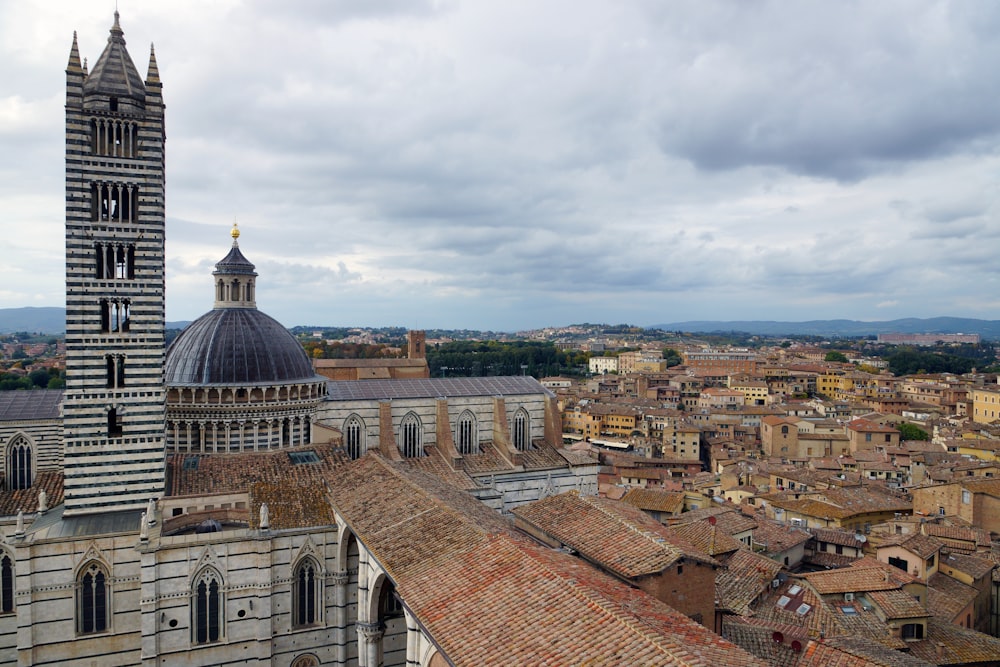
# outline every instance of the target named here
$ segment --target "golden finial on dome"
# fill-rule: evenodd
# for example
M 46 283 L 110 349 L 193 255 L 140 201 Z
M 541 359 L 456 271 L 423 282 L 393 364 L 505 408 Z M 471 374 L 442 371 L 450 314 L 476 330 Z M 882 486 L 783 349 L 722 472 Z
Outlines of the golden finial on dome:
M 231 237 L 235 240 L 239 238 L 240 234 L 240 232 L 238 228 L 238 224 L 234 221 L 233 226 L 233 227 L 230 233 Z

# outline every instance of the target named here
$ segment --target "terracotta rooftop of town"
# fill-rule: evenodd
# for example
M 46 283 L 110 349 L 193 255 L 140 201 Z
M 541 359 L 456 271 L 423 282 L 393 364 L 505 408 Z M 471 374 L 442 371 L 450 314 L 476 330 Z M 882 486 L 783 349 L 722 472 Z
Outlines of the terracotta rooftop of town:
M 762 665 L 766 664 L 647 594 L 627 586 L 572 555 L 539 545 L 514 531 L 509 522 L 471 496 L 429 475 L 407 470 L 371 454 L 341 469 L 330 481 L 330 501 L 386 571 L 410 610 L 452 664 L 504 665 L 555 664 L 618 665 Z M 471 616 L 487 620 L 469 624 Z

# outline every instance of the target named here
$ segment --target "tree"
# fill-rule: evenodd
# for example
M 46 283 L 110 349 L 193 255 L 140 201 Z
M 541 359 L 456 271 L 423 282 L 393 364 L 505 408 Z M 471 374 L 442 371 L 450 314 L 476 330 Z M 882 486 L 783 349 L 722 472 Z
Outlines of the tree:
M 920 440 L 925 441 L 929 440 L 929 434 L 921 428 L 911 423 L 903 422 L 897 425 L 897 428 L 900 432 L 902 440 Z
M 663 349 L 663 357 L 668 368 L 682 364 L 683 362 L 681 355 L 674 349 L 669 347 Z
M 832 351 L 825 354 L 824 360 L 828 362 L 848 363 L 848 359 L 843 353 L 836 351 Z

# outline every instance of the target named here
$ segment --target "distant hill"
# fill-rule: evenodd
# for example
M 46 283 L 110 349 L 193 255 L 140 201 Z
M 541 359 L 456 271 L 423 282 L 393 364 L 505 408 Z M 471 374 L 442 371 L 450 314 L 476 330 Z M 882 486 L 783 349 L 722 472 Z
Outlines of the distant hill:
M 63 333 L 65 329 L 65 309 L 60 307 L 22 307 L 20 308 L 0 308 L 0 333 L 26 332 L 52 334 Z
M 735 331 L 768 336 L 797 335 L 811 335 L 827 337 L 843 337 L 872 336 L 881 333 L 956 333 L 979 334 L 983 339 L 1000 340 L 1000 321 L 947 317 L 926 318 L 909 318 L 886 321 L 818 320 L 798 322 L 764 321 L 692 321 L 661 324 L 653 326 L 669 331 L 681 331 L 695 333 L 726 333 Z

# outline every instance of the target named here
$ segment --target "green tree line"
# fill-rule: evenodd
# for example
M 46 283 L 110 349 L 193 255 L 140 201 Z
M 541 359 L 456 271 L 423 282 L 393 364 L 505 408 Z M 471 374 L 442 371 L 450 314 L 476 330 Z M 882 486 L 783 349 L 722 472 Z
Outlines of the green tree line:
M 58 371 L 51 371 L 43 368 L 32 371 L 26 375 L 21 375 L 9 372 L 0 374 L 0 391 L 43 389 L 45 388 L 56 389 L 65 387 L 65 381 L 63 375 Z
M 465 377 L 530 375 L 537 378 L 560 375 L 580 375 L 585 371 L 589 353 L 571 350 L 559 350 L 553 343 L 543 342 L 456 341 L 427 348 L 427 358 L 431 377 Z

